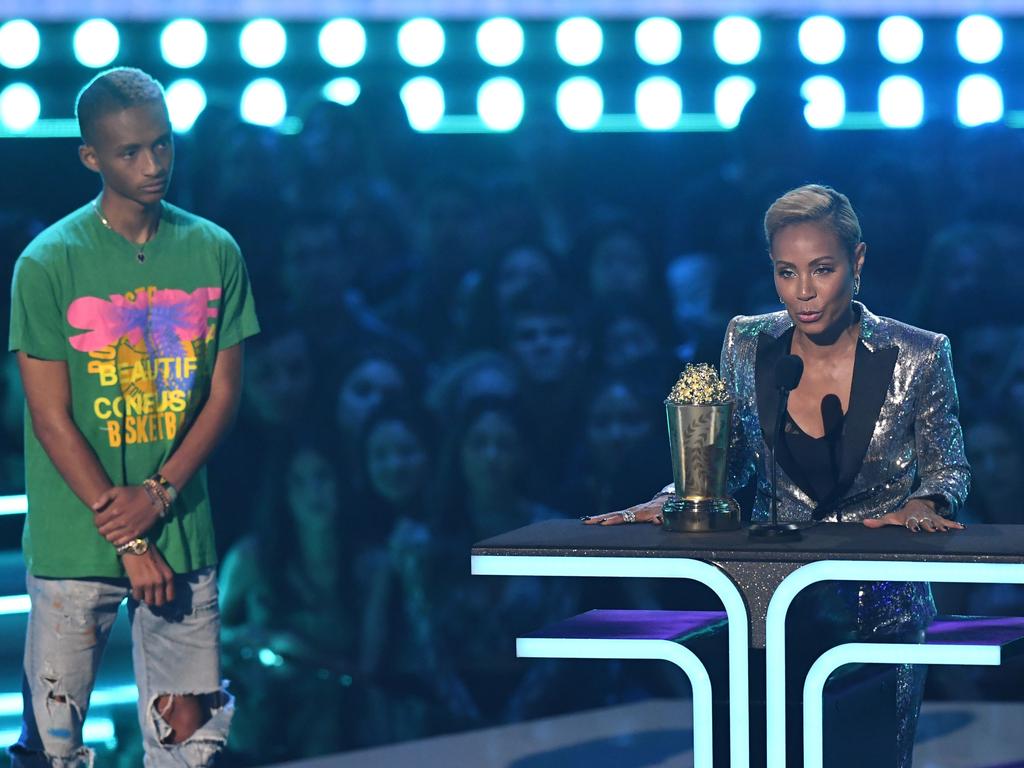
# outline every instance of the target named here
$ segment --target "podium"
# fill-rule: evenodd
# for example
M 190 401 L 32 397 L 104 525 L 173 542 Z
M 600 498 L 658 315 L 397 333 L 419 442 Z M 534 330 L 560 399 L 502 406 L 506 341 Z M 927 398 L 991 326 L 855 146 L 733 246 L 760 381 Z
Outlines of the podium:
M 749 768 L 752 745 L 766 752 L 768 768 L 785 768 L 786 740 L 785 620 L 790 604 L 804 588 L 821 581 L 905 581 L 1024 584 L 1024 525 L 977 525 L 953 533 L 913 533 L 901 527 L 869 529 L 859 523 L 818 524 L 806 529 L 800 542 L 779 542 L 750 539 L 744 530 L 694 534 L 665 532 L 653 525 L 587 526 L 576 520 L 548 520 L 479 542 L 472 547 L 471 569 L 474 575 L 646 578 L 677 578 L 698 580 L 714 591 L 725 607 L 728 666 L 729 764 L 734 768 Z M 803 751 L 805 768 L 822 767 L 822 690 L 829 675 L 843 665 L 881 663 L 998 665 L 1006 650 L 1020 646 L 1014 626 L 1024 638 L 1024 623 L 974 623 L 974 631 L 958 631 L 954 626 L 933 634 L 923 643 L 847 643 L 828 650 L 812 665 L 803 688 Z M 750 650 L 765 650 L 766 744 L 751 745 L 749 714 Z M 694 764 L 701 767 L 712 765 L 710 745 L 705 745 L 711 723 L 701 723 L 702 737 L 695 722 Z M 662 658 L 666 655 L 640 655 L 636 644 L 617 646 L 631 656 L 600 656 L 604 658 Z M 684 669 L 693 681 L 704 677 L 688 657 Z M 648 643 L 642 653 L 661 653 Z M 1002 632 L 986 631 L 997 624 Z M 561 652 L 570 655 L 571 643 Z

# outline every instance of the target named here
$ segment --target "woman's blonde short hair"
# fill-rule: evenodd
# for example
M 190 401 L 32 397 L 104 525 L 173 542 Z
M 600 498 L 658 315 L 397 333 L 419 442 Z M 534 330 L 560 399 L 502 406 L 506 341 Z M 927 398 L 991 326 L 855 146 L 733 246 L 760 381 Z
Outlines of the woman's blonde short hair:
M 764 220 L 764 230 L 768 247 L 771 252 L 773 237 L 778 231 L 789 225 L 806 222 L 819 222 L 831 229 L 851 257 L 862 237 L 859 221 L 848 198 L 843 194 L 830 187 L 816 184 L 809 184 L 791 190 L 780 197 L 768 208 Z

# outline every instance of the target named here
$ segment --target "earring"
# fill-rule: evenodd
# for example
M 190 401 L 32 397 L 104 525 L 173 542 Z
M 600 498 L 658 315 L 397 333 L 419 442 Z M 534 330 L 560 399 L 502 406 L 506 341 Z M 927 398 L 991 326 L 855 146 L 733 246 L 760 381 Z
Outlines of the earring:
M 779 299 L 779 303 L 783 305 L 785 304 L 784 300 L 783 300 L 780 295 L 778 298 Z
M 859 294 L 860 288 L 860 278 L 858 274 L 854 279 L 853 288 L 853 295 L 855 296 Z

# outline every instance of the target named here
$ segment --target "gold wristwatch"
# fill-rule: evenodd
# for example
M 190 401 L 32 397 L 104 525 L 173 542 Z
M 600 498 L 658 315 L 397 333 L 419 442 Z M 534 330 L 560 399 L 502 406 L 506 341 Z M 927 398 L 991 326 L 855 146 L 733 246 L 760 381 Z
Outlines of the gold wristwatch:
M 116 551 L 119 557 L 126 554 L 139 555 L 143 555 L 148 551 L 149 543 L 146 538 L 136 538 L 117 547 Z

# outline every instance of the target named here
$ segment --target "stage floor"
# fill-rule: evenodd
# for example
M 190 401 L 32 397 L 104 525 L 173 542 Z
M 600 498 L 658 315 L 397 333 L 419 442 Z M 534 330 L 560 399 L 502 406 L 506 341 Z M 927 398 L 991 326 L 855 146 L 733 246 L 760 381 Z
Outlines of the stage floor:
M 290 768 L 392 768 L 403 765 L 430 768 L 684 768 L 693 766 L 690 701 L 653 700 L 524 723 L 285 764 Z M 913 768 L 1024 768 L 1024 703 L 926 702 L 922 710 Z

